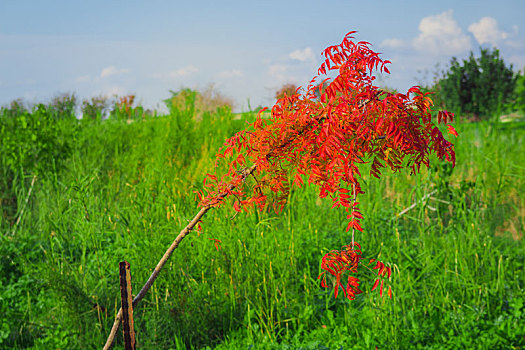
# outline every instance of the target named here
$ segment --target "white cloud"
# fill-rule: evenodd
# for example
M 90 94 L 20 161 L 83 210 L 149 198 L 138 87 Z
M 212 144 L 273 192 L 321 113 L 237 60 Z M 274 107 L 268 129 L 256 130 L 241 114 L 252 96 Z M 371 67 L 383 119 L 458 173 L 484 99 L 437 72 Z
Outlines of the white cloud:
M 236 77 L 243 77 L 244 75 L 242 71 L 237 69 L 232 69 L 234 70 L 224 71 L 223 71 L 217 74 L 216 77 L 216 78 L 221 79 L 228 79 Z
M 291 59 L 296 60 L 303 62 L 310 60 L 311 61 L 315 61 L 315 56 L 311 47 L 307 47 L 303 50 L 296 50 L 290 53 L 288 57 Z
M 269 67 L 269 73 L 272 75 L 281 75 L 287 71 L 287 66 L 282 64 L 274 64 Z
M 200 71 L 200 69 L 192 65 L 189 65 L 184 67 L 177 70 L 166 72 L 168 73 L 157 73 L 152 75 L 153 78 L 162 79 L 176 79 L 182 77 L 189 76 Z
M 400 48 L 405 46 L 405 42 L 404 41 L 400 39 L 393 38 L 391 39 L 386 39 L 379 45 L 381 46 L 395 48 Z
M 471 46 L 471 40 L 463 31 L 453 17 L 453 11 L 452 9 L 439 14 L 430 16 L 423 18 L 420 22 L 419 27 L 420 35 L 413 40 L 413 45 L 416 50 L 431 54 L 454 55 L 470 50 Z
M 85 83 L 93 81 L 96 82 L 114 75 L 118 75 L 127 73 L 130 71 L 127 69 L 118 69 L 114 66 L 109 66 L 103 69 L 102 69 L 99 75 L 93 78 L 89 75 L 85 75 L 79 76 L 75 78 L 75 81 L 81 83 Z
M 88 75 L 82 75 L 84 76 L 80 76 L 75 79 L 78 82 L 89 82 L 91 79 L 92 78 Z
M 299 80 L 293 75 L 295 75 L 290 66 L 280 63 L 276 63 L 268 66 L 268 77 L 271 82 L 271 89 L 275 89 L 286 83 L 295 83 Z
M 483 17 L 477 22 L 471 24 L 468 29 L 474 36 L 480 45 L 486 43 L 496 46 L 498 43 L 508 38 L 509 34 L 505 32 L 498 29 L 498 25 L 497 21 L 493 18 L 489 17 Z
M 113 75 L 124 74 L 129 72 L 129 70 L 127 69 L 118 69 L 114 66 L 110 66 L 103 69 L 100 74 L 100 78 L 105 78 Z
M 179 69 L 175 71 L 172 71 L 166 74 L 167 77 L 172 78 L 176 78 L 190 75 L 199 71 L 200 70 L 192 65 L 190 65 Z

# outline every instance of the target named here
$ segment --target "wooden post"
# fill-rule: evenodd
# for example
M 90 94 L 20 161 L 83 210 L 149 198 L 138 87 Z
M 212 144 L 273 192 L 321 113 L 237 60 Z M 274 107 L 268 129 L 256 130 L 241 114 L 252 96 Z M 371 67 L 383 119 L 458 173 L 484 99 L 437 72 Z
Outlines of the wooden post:
M 135 337 L 133 317 L 133 306 L 131 290 L 131 283 L 130 264 L 126 261 L 119 262 L 120 278 L 121 304 L 123 313 L 122 314 L 123 330 L 125 346 L 125 350 L 135 350 Z

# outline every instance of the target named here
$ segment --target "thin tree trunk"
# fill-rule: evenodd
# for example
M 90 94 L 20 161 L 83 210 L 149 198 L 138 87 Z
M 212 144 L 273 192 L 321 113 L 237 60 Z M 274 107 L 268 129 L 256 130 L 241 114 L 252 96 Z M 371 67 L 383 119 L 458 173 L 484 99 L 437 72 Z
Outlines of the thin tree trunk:
M 206 206 L 201 209 L 184 229 L 183 229 L 172 243 L 158 263 L 154 270 L 138 294 L 133 300 L 133 309 L 142 300 L 153 284 L 163 267 L 174 251 L 179 245 L 182 240 L 191 232 L 201 219 L 212 207 Z M 122 319 L 122 308 L 120 308 L 117 314 L 111 330 L 103 349 L 110 349 L 113 343 Z M 244 180 L 256 170 L 257 167 L 255 163 L 253 166 L 244 170 L 242 174 L 242 179 Z M 225 198 L 229 194 L 224 193 L 219 196 Z M 237 186 L 230 185 L 230 190 L 233 190 Z

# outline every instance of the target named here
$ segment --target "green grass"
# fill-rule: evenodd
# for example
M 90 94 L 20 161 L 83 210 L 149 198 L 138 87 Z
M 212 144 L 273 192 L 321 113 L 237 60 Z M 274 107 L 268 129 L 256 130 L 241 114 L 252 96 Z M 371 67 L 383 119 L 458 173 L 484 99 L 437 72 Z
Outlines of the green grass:
M 433 168 L 412 178 L 407 172 L 386 175 L 380 180 L 366 178 L 366 193 L 361 199 L 361 209 L 365 216 L 363 234 L 356 235 L 366 257 L 379 257 L 393 266 L 392 301 L 370 292 L 374 277 L 362 282 L 365 292 L 354 301 L 333 297 L 333 289 L 319 288 L 319 263 L 324 253 L 348 243 L 344 213 L 330 209 L 330 201 L 320 201 L 313 187 L 293 190 L 282 215 L 266 212 L 235 215 L 228 205 L 205 216 L 202 233 L 192 232 L 175 252 L 149 293 L 134 311 L 138 345 L 145 349 L 210 348 L 226 349 L 269 348 L 307 349 L 484 348 L 523 348 L 525 344 L 524 242 L 525 200 L 521 195 L 525 189 L 525 123 L 497 125 L 475 123 L 456 125 L 460 136 L 456 141 L 457 167 L 453 170 L 434 159 Z M 182 113 L 130 122 L 115 120 L 84 122 L 62 120 L 76 127 L 60 129 L 69 132 L 70 149 L 59 164 L 39 172 L 26 210 L 14 234 L 15 217 L 3 210 L 0 256 L 0 348 L 102 348 L 119 305 L 118 262 L 126 259 L 131 265 L 133 290 L 136 294 L 175 236 L 197 212 L 193 191 L 200 189 L 205 173 L 213 170 L 214 155 L 225 139 L 242 128 L 254 115 L 246 114 L 239 120 L 227 111 L 204 114 L 199 122 Z M 28 193 L 33 173 L 25 170 L 26 180 L 14 179 L 18 215 Z M 414 208 L 399 217 L 397 213 L 417 202 Z M 115 349 L 124 348 L 120 331 Z M 210 237 L 222 240 L 218 252 Z

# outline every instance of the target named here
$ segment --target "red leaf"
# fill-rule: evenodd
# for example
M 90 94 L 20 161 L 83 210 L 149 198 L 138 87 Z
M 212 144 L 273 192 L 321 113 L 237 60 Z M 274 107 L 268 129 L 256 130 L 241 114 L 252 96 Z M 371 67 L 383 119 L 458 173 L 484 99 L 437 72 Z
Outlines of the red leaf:
M 217 251 L 219 251 L 220 247 L 220 245 L 221 241 L 217 239 L 209 238 L 207 239 L 215 241 L 214 242 L 215 248 L 216 246 Z
M 295 174 L 294 180 L 293 184 L 299 187 L 302 187 L 303 183 L 302 177 L 301 176 L 298 171 L 298 173 Z
M 379 279 L 377 279 L 374 284 L 371 290 L 374 291 L 377 287 L 379 283 Z
M 449 124 L 447 124 L 448 132 L 448 133 L 453 135 L 457 137 L 458 137 L 458 134 L 456 130 Z
M 240 206 L 238 201 L 237 200 L 234 204 L 234 206 L 233 206 L 235 211 L 238 212 L 242 211 L 241 210 Z

